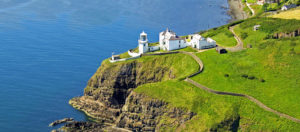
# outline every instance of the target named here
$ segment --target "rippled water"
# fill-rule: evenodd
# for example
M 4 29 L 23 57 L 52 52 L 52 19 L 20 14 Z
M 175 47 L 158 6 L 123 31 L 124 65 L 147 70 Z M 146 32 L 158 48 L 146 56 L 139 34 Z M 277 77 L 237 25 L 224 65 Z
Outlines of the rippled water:
M 73 117 L 77 120 L 86 120 L 85 115 L 69 106 L 68 101 L 71 97 L 82 95 L 86 83 L 99 66 L 102 60 L 110 56 L 112 52 L 120 53 L 137 46 L 137 41 L 138 35 L 143 29 L 147 32 L 151 41 L 158 41 L 158 32 L 168 27 L 172 29 L 180 35 L 184 35 L 205 29 L 225 24 L 230 18 L 223 7 L 227 6 L 227 0 L 89 0 L 0 0 L 0 103 L 0 131 L 30 131 L 39 132 L 52 130 L 47 125 L 54 120 L 66 117 Z

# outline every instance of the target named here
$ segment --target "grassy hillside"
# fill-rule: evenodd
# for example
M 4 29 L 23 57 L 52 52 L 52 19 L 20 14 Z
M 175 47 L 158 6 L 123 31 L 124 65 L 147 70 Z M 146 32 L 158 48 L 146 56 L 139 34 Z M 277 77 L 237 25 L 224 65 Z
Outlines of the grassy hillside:
M 272 34 L 280 32 L 290 32 L 300 27 L 300 21 L 268 18 L 251 18 L 241 23 L 235 28 L 235 32 L 241 37 L 244 43 L 253 45 L 253 48 L 242 51 L 220 55 L 214 49 L 196 54 L 204 63 L 204 72 L 192 78 L 194 80 L 215 90 L 240 93 L 248 94 L 256 98 L 268 106 L 276 110 L 290 115 L 297 118 L 300 118 L 300 59 L 300 37 L 281 39 L 271 39 Z M 300 130 L 300 124 L 277 116 L 260 108 L 255 104 L 245 99 L 237 97 L 215 95 L 208 93 L 185 82 L 177 80 L 171 80 L 163 82 L 143 85 L 134 90 L 137 92 L 142 93 L 152 97 L 164 100 L 174 106 L 187 109 L 197 113 L 197 117 L 176 129 L 188 131 L 205 131 L 212 130 L 225 131 L 223 130 L 234 131 L 237 129 L 243 131 L 295 131 Z M 217 35 L 228 40 L 234 39 L 233 36 L 227 35 L 221 36 L 225 32 L 229 32 L 225 25 L 223 27 L 212 29 L 201 34 L 212 37 Z M 261 24 L 261 28 L 257 31 L 253 31 L 253 25 Z M 228 125 L 234 122 L 239 119 L 238 127 Z M 219 45 L 225 45 L 230 46 L 225 42 L 219 41 Z M 171 130 L 176 128 L 167 128 Z
M 281 12 L 278 14 L 272 16 L 270 16 L 274 18 L 289 19 L 295 19 L 300 20 L 300 8 L 295 8 L 297 9 L 288 10 L 290 11 Z
M 291 121 L 281 118 L 271 113 L 265 111 L 260 108 L 253 103 L 245 99 L 237 97 L 215 95 L 206 92 L 187 83 L 183 81 L 174 81 L 170 80 L 170 81 L 152 84 L 148 84 L 138 87 L 135 91 L 139 93 L 143 93 L 149 96 L 160 99 L 170 103 L 170 105 L 190 110 L 197 113 L 197 116 L 187 123 L 177 129 L 184 131 L 206 131 L 213 130 L 222 131 L 229 130 L 233 131 L 238 129 L 244 131 L 295 131 L 300 129 L 300 125 Z M 229 127 L 232 120 L 239 118 L 239 125 L 234 127 Z M 176 128 L 165 128 L 165 130 L 173 130 Z
M 199 66 L 195 60 L 191 57 L 187 55 L 181 54 L 168 54 L 170 55 L 158 56 L 144 56 L 140 58 L 132 60 L 124 61 L 122 62 L 110 63 L 107 58 L 107 60 L 103 61 L 100 68 L 103 70 L 107 68 L 115 68 L 116 70 L 120 68 L 121 65 L 119 64 L 124 64 L 133 62 L 141 63 L 143 69 L 140 70 L 146 69 L 161 68 L 167 67 L 172 70 L 172 74 L 174 74 L 178 80 L 179 79 L 184 78 L 189 75 L 198 70 Z M 157 76 L 154 74 L 159 74 L 157 73 L 152 73 L 152 75 L 147 75 L 150 76 Z M 122 54 L 121 55 L 121 56 L 126 55 L 128 54 L 126 53 Z
M 300 104 L 298 103 L 300 100 L 299 94 L 300 94 L 300 48 L 300 38 L 272 39 L 268 37 L 274 33 L 279 32 L 288 32 L 300 27 L 300 21 L 293 20 L 269 19 L 262 18 L 258 19 L 254 18 L 246 21 L 238 26 L 235 30 L 239 36 L 246 34 L 244 38 L 242 37 L 245 44 L 252 44 L 254 48 L 245 50 L 245 51 L 234 53 L 229 53 L 224 55 L 220 55 L 212 51 L 197 54 L 203 60 L 205 67 L 205 71 L 201 74 L 193 78 L 196 81 L 209 87 L 217 90 L 244 93 L 253 96 L 272 108 L 288 114 L 298 118 L 300 118 Z M 259 31 L 253 31 L 252 27 L 256 24 L 261 24 L 262 26 Z
M 216 41 L 218 45 L 225 47 L 232 47 L 236 45 L 237 45 L 237 43 L 233 36 L 233 35 L 228 29 L 228 25 L 224 25 L 226 26 L 223 26 L 216 28 L 211 29 L 203 33 L 200 34 L 204 37 L 210 37 Z

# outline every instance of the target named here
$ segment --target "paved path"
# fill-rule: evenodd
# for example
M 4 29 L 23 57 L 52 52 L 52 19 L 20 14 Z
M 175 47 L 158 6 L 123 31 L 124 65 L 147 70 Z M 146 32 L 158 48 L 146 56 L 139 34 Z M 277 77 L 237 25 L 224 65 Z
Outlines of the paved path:
M 242 97 L 246 98 L 258 105 L 261 108 L 265 110 L 273 113 L 279 116 L 290 120 L 295 122 L 300 123 L 300 119 L 295 118 L 286 114 L 279 112 L 267 106 L 258 100 L 251 96 L 244 94 L 229 92 L 218 91 L 211 89 L 196 82 L 191 79 L 190 78 L 201 73 L 203 71 L 204 67 L 204 65 L 200 58 L 193 53 L 192 52 L 180 51 L 174 51 L 176 52 L 158 53 L 153 54 L 149 54 L 146 56 L 158 55 L 175 54 L 181 53 L 184 54 L 191 56 L 199 65 L 199 67 L 198 71 L 188 76 L 185 80 L 187 82 L 191 84 L 208 92 L 219 95 L 225 95 Z M 241 50 L 242 49 L 239 45 L 235 47 L 238 47 L 237 49 Z
M 234 52 L 240 51 L 244 49 L 243 46 L 244 45 L 242 41 L 239 37 L 234 31 L 235 26 L 231 26 L 233 27 L 229 27 L 230 32 L 232 32 L 232 35 L 233 33 L 235 40 L 236 38 L 237 44 L 237 45 L 233 47 L 226 47 L 225 49 L 229 51 Z
M 246 0 L 246 3 L 247 7 L 251 10 L 252 14 L 253 17 L 255 15 L 255 11 L 254 10 L 251 6 L 251 4 L 249 4 Z
M 281 117 L 283 117 L 287 119 L 291 120 L 295 122 L 300 123 L 300 119 L 295 118 L 286 114 L 282 113 L 270 108 L 258 100 L 251 96 L 244 94 L 228 92 L 218 91 L 211 89 L 196 82 L 191 79 L 190 78 L 196 75 L 201 73 L 202 72 L 204 68 L 204 64 L 203 63 L 195 54 L 188 52 L 180 51 L 182 52 L 179 52 L 190 56 L 194 58 L 195 60 L 199 65 L 200 66 L 199 70 L 195 73 L 189 76 L 184 80 L 187 82 L 193 84 L 193 85 L 206 91 L 214 94 L 223 95 L 235 96 L 242 97 L 246 98 L 253 102 L 263 109 L 267 111 L 271 112 Z

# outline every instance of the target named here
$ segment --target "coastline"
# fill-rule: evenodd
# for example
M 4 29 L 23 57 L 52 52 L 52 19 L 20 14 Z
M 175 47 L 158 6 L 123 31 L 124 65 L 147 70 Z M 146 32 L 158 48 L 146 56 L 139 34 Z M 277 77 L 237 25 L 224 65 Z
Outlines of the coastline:
M 231 22 L 244 19 L 248 18 L 248 17 L 247 13 L 243 10 L 244 6 L 241 0 L 228 0 L 228 3 L 229 7 L 228 14 L 233 18 L 228 22 Z

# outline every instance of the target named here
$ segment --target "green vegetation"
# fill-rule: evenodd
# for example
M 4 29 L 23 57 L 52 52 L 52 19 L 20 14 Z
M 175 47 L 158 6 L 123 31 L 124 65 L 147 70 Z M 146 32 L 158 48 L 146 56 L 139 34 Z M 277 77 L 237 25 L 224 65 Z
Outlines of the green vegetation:
M 188 46 L 188 47 L 177 50 L 174 51 L 180 51 L 193 52 L 197 52 L 198 50 Z
M 267 18 L 253 18 L 246 20 L 240 24 L 234 29 L 237 34 L 242 38 L 245 45 L 249 44 L 259 46 L 256 44 L 273 36 L 273 34 L 283 32 L 291 32 L 300 27 L 300 21 L 298 20 L 287 20 L 283 19 Z M 253 30 L 254 25 L 261 25 L 261 27 L 256 31 Z
M 127 52 L 120 54 L 120 56 L 121 60 L 123 58 L 130 58 L 131 56 L 127 53 L 129 52 Z
M 235 46 L 237 43 L 233 35 L 227 28 L 231 25 L 239 24 L 233 29 L 245 44 L 251 44 L 253 48 L 244 50 L 239 52 L 231 52 L 220 55 L 214 50 L 209 50 L 205 52 L 195 53 L 203 62 L 205 67 L 202 73 L 193 77 L 193 80 L 210 88 L 221 91 L 246 94 L 252 96 L 271 108 L 299 119 L 300 117 L 300 88 L 300 37 L 280 39 L 271 39 L 275 33 L 286 32 L 291 32 L 300 27 L 300 20 L 286 20 L 282 19 L 253 17 L 249 19 L 208 30 L 200 34 L 205 37 L 211 37 L 216 40 L 219 45 L 224 46 Z M 103 67 L 120 68 L 118 64 L 137 62 L 143 65 L 143 70 L 157 68 L 170 68 L 176 77 L 171 81 L 169 77 L 165 77 L 162 82 L 145 84 L 138 87 L 134 91 L 148 96 L 166 101 L 172 106 L 182 108 L 197 113 L 194 118 L 175 130 L 190 131 L 233 131 L 237 130 L 242 131 L 295 131 L 300 130 L 300 124 L 291 121 L 259 108 L 257 105 L 246 99 L 238 97 L 215 95 L 202 90 L 181 80 L 195 71 L 199 68 L 197 63 L 189 56 L 181 54 L 173 54 L 161 56 L 145 56 L 141 58 L 124 62 L 110 63 L 106 60 Z M 197 51 L 189 47 L 179 50 L 191 52 Z M 253 25 L 262 25 L 257 31 L 253 31 Z M 149 72 L 149 76 L 155 76 L 162 73 Z M 165 122 L 172 122 L 167 117 L 162 119 Z M 175 128 L 165 128 L 166 131 L 174 131 Z
M 246 94 L 254 97 L 273 109 L 300 119 L 300 106 L 299 102 L 300 98 L 300 60 L 300 37 L 281 39 L 270 39 L 274 33 L 285 32 L 290 32 L 300 27 L 300 21 L 294 20 L 287 20 L 268 18 L 261 18 L 255 17 L 241 22 L 234 30 L 242 39 L 245 44 L 251 44 L 254 48 L 245 50 L 238 52 L 231 52 L 220 55 L 216 51 L 212 50 L 195 54 L 203 61 L 205 67 L 203 72 L 192 79 L 210 88 L 221 91 L 240 93 Z M 260 108 L 255 104 L 246 99 L 238 97 L 214 95 L 195 87 L 188 83 L 178 80 L 169 80 L 158 83 L 154 83 L 143 85 L 134 90 L 135 92 L 142 93 L 151 97 L 161 99 L 167 102 L 172 106 L 183 108 L 197 113 L 197 116 L 178 129 L 188 131 L 207 131 L 211 130 L 222 131 L 233 131 L 238 128 L 229 125 L 240 118 L 238 130 L 243 131 L 296 131 L 300 129 L 300 124 L 277 116 Z M 206 37 L 211 37 L 220 36 L 226 40 L 234 39 L 233 36 L 219 35 L 229 31 L 227 25 L 207 31 L 201 34 Z M 258 31 L 253 31 L 253 25 L 261 25 Z M 226 45 L 225 42 L 216 41 L 221 45 Z M 221 38 L 217 37 L 215 39 Z
M 144 56 L 140 58 L 136 59 L 119 62 L 114 63 L 110 63 L 107 58 L 101 65 L 101 67 L 103 70 L 107 68 L 114 68 L 119 69 L 122 64 L 139 63 L 143 65 L 143 69 L 140 70 L 146 69 L 165 68 L 171 69 L 173 74 L 177 79 L 181 79 L 197 71 L 199 67 L 198 63 L 191 57 L 187 55 L 181 54 L 167 54 L 169 55 L 159 56 Z M 160 74 L 158 73 L 151 73 L 154 76 L 159 76 L 154 74 Z M 152 75 L 148 75 L 151 76 L 153 76 Z
M 214 95 L 197 88 L 190 84 L 183 81 L 170 80 L 165 82 L 148 84 L 141 86 L 134 90 L 135 92 L 142 93 L 155 98 L 161 99 L 167 102 L 172 106 L 181 108 L 189 110 L 197 113 L 197 116 L 184 125 L 186 126 L 179 129 L 183 131 L 204 131 L 215 130 L 219 131 L 232 130 L 237 129 L 237 126 L 230 128 L 230 120 L 239 120 L 236 118 L 240 117 L 239 124 L 239 130 L 244 131 L 295 131 L 300 129 L 300 125 L 291 121 L 281 118 L 271 113 L 265 111 L 257 106 L 253 103 L 245 99 L 238 97 L 226 96 Z
M 247 94 L 253 96 L 272 108 L 295 117 L 300 118 L 300 104 L 298 103 L 300 99 L 299 94 L 300 80 L 300 55 L 299 53 L 300 41 L 299 37 L 284 39 L 269 39 L 273 34 L 279 32 L 290 32 L 300 27 L 300 21 L 294 20 L 273 19 L 267 18 L 253 18 L 245 21 L 235 28 L 235 32 L 242 38 L 245 44 L 251 44 L 255 48 L 244 51 L 235 53 L 229 53 L 221 56 L 213 51 L 197 54 L 201 58 L 205 65 L 205 71 L 201 74 L 193 78 L 198 82 L 216 90 L 234 92 Z M 258 31 L 253 31 L 253 25 L 260 24 L 261 26 Z M 225 73 L 229 75 L 229 77 L 224 77 Z
M 264 6 L 253 4 L 255 5 L 251 5 L 251 7 L 255 12 L 255 16 L 259 16 L 264 12 L 263 7 Z
M 224 25 L 226 26 L 223 26 L 216 28 L 211 29 L 200 34 L 204 37 L 210 37 L 216 41 L 218 45 L 226 47 L 231 47 L 237 45 L 237 43 L 235 39 L 234 38 L 233 34 L 229 31 L 228 26 L 229 25 Z
M 158 46 L 159 44 L 159 42 L 154 42 L 156 43 L 149 43 L 148 46 Z
M 300 20 L 300 14 L 299 16 L 300 12 L 300 7 L 297 8 L 288 10 L 288 11 L 281 12 L 278 14 L 277 14 L 270 16 L 274 18 L 289 19 L 295 19 Z

